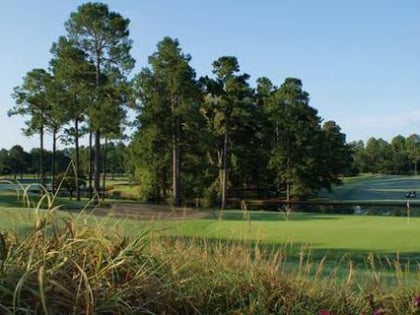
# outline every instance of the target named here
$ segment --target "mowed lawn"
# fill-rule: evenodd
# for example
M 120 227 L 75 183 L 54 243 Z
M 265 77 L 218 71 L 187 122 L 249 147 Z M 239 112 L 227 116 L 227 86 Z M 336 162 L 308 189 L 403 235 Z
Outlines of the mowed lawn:
M 407 217 L 404 208 L 401 217 L 388 216 L 344 215 L 305 213 L 293 213 L 287 221 L 281 212 L 249 211 L 248 216 L 239 210 L 226 210 L 221 221 L 217 217 L 217 211 L 205 219 L 155 220 L 150 222 L 128 219 L 112 219 L 106 218 L 108 224 L 119 227 L 127 236 L 135 235 L 144 227 L 153 228 L 155 233 L 166 236 L 178 236 L 222 240 L 245 241 L 252 241 L 283 246 L 293 245 L 294 249 L 303 246 L 323 252 L 329 251 L 346 252 L 364 252 L 406 254 L 420 260 L 420 217 Z M 366 201 L 379 200 L 389 200 L 404 204 L 406 191 L 410 189 L 417 190 L 420 200 L 420 177 L 408 176 L 393 176 L 371 175 L 346 179 L 345 185 L 337 188 L 330 197 L 335 200 L 362 200 Z M 4 195 L 0 194 L 0 228 L 24 231 L 33 226 L 33 209 L 19 209 L 16 196 Z M 60 216 L 71 215 L 65 211 L 58 211 Z M 413 208 L 420 207 L 413 199 Z
M 291 246 L 297 248 L 304 246 L 310 249 L 316 249 L 347 252 L 397 253 L 420 256 L 420 218 L 372 216 L 331 215 L 305 213 L 293 213 L 287 221 L 281 213 L 275 212 L 253 211 L 249 212 L 249 218 L 245 218 L 241 211 L 226 211 L 221 220 L 214 216 L 204 219 L 157 220 L 149 221 L 142 221 L 134 219 L 125 219 L 98 217 L 89 221 L 112 225 L 128 236 L 133 236 L 143 229 L 153 229 L 154 233 L 164 236 L 181 236 L 185 237 L 235 241 L 253 241 L 267 244 Z M 34 210 L 18 208 L 0 207 L 0 230 L 29 231 L 34 222 Z M 58 216 L 62 218 L 72 215 L 64 211 L 58 211 Z M 41 211 L 41 215 L 45 215 L 45 211 Z M 74 218 L 78 216 L 73 213 Z
M 230 211 L 225 213 L 223 220 L 213 219 L 190 220 L 156 223 L 154 225 L 161 226 L 163 234 L 216 239 L 241 240 L 251 240 L 264 243 L 292 245 L 303 245 L 313 249 L 348 251 L 362 251 L 380 253 L 404 253 L 412 255 L 420 254 L 420 218 L 369 216 L 329 215 L 302 213 L 293 213 L 287 222 L 281 213 L 267 212 L 250 212 L 250 219 L 245 219 L 240 211 Z
M 407 192 L 413 190 L 417 192 L 417 198 L 410 200 L 414 204 L 420 204 L 420 176 L 383 175 L 361 175 L 363 176 L 349 177 L 344 179 L 344 185 L 336 187 L 332 192 L 322 191 L 320 193 L 320 197 L 332 201 L 343 201 L 367 203 L 369 202 L 376 203 L 386 203 L 403 204 L 406 200 L 405 196 Z
M 420 176 L 374 175 L 364 175 L 344 179 L 344 185 L 336 187 L 332 192 L 322 192 L 320 197 L 333 201 L 367 204 L 372 203 L 385 204 L 400 206 L 400 216 L 342 215 L 334 215 L 310 213 L 293 213 L 288 222 L 280 212 L 250 212 L 250 220 L 246 219 L 241 211 L 226 211 L 222 220 L 202 220 L 167 223 L 166 234 L 203 237 L 220 239 L 251 240 L 274 244 L 291 244 L 308 246 L 313 249 L 319 249 L 323 251 L 352 252 L 393 253 L 407 254 L 420 260 L 420 217 L 407 217 L 405 194 L 411 190 L 417 191 L 417 198 L 410 200 L 411 205 L 410 214 L 417 214 L 420 207 Z M 389 211 L 385 205 L 383 213 Z

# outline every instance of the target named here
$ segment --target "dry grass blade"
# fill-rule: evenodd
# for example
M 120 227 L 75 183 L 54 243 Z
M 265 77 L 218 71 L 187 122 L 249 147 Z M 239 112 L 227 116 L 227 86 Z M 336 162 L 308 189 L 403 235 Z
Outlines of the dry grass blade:
M 44 266 L 42 266 L 39 268 L 38 275 L 39 293 L 44 314 L 47 315 L 49 314 L 47 306 L 45 291 L 44 284 Z

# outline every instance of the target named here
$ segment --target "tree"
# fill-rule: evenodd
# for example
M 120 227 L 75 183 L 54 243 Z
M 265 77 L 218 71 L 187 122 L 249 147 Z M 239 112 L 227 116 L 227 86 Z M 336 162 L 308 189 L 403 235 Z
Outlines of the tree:
M 377 139 L 372 137 L 367 140 L 364 152 L 364 157 L 366 166 L 366 171 L 376 173 L 389 174 L 392 167 L 392 150 L 391 146 L 388 142 L 381 138 Z
M 28 72 L 24 78 L 24 81 L 22 85 L 14 88 L 14 92 L 12 95 L 15 100 L 16 104 L 12 109 L 8 111 L 8 116 L 15 115 L 29 116 L 31 118 L 25 122 L 27 126 L 27 128 L 23 130 L 26 135 L 31 135 L 35 133 L 40 133 L 40 139 L 39 173 L 41 185 L 45 185 L 45 181 L 43 167 L 44 135 L 47 117 L 48 117 L 51 107 L 46 98 L 47 92 L 47 87 L 48 83 L 51 79 L 51 75 L 43 69 L 33 69 L 32 71 Z
M 16 181 L 17 174 L 20 174 L 22 179 L 23 174 L 27 171 L 29 163 L 30 163 L 30 157 L 28 153 L 24 151 L 24 149 L 19 145 L 14 145 L 9 151 L 8 157 L 9 165 L 14 174 L 14 178 Z
M 392 155 L 392 174 L 408 174 L 411 169 L 411 165 L 408 154 L 406 146 L 406 140 L 403 136 L 399 135 L 394 137 L 391 141 Z
M 78 11 L 71 14 L 70 18 L 65 24 L 69 40 L 74 46 L 82 51 L 86 54 L 86 60 L 90 62 L 95 68 L 95 88 L 92 99 L 92 103 L 89 108 L 90 128 L 95 134 L 94 175 L 94 188 L 98 193 L 100 190 L 100 143 L 102 128 L 107 125 L 110 119 L 120 118 L 113 116 L 103 116 L 104 108 L 104 96 L 108 93 L 104 90 L 108 82 L 111 84 L 116 81 L 110 78 L 121 77 L 134 67 L 134 60 L 130 54 L 132 43 L 129 37 L 129 20 L 124 18 L 118 13 L 110 11 L 107 5 L 99 3 L 87 3 L 79 6 Z M 106 105 L 115 106 L 115 102 L 106 102 Z
M 313 107 L 309 106 L 309 94 L 302 89 L 302 83 L 299 79 L 293 78 L 286 78 L 284 82 L 276 92 L 267 104 L 266 109 L 272 127 L 276 128 L 273 133 L 277 135 L 271 151 L 271 157 L 269 163 L 269 167 L 275 174 L 278 187 L 284 187 L 286 192 L 286 199 L 290 200 L 292 196 L 299 197 L 305 197 L 312 194 L 315 190 L 324 186 L 326 182 L 322 172 L 325 169 L 319 165 L 319 148 L 322 147 L 322 134 L 320 126 L 321 120 L 316 111 Z
M 415 176 L 418 172 L 418 164 L 420 160 L 420 136 L 416 134 L 413 134 L 406 138 L 406 146 L 408 157 L 411 162 L 413 166 L 413 170 Z
M 80 125 L 85 119 L 87 115 L 86 104 L 90 102 L 92 98 L 90 91 L 95 88 L 95 67 L 86 60 L 87 56 L 82 50 L 74 46 L 67 38 L 62 36 L 53 45 L 51 51 L 53 55 L 53 59 L 49 62 L 56 81 L 61 85 L 62 102 L 57 107 L 61 109 L 64 119 L 73 124 L 73 126 L 65 130 L 68 142 L 74 142 L 75 148 L 75 179 L 77 183 L 79 177 L 82 176 L 80 165 L 80 156 L 79 139 L 82 134 Z M 76 198 L 79 202 L 81 198 L 80 185 L 76 184 Z
M 215 150 L 217 157 L 211 159 L 217 161 L 218 171 L 220 199 L 220 209 L 222 210 L 226 207 L 228 183 L 228 178 L 230 169 L 229 160 L 231 156 L 232 141 L 231 136 L 232 128 L 240 121 L 240 117 L 243 112 L 241 110 L 249 100 L 251 93 L 248 83 L 249 74 L 239 74 L 240 68 L 236 57 L 230 56 L 223 56 L 213 62 L 213 72 L 217 77 L 214 79 L 204 78 L 201 80 L 204 86 L 205 100 L 201 112 L 205 118 L 207 125 L 208 133 L 213 136 Z
M 279 140 L 279 125 L 277 121 L 270 118 L 270 112 L 269 110 L 270 104 L 274 99 L 274 95 L 278 88 L 266 77 L 257 78 L 257 83 L 255 99 L 256 104 L 260 113 L 259 118 L 255 121 L 259 122 L 258 145 L 253 146 L 256 150 L 256 159 L 254 163 L 259 169 L 256 176 L 257 180 L 257 184 L 261 182 L 264 189 L 263 192 L 263 196 L 270 194 L 274 190 L 277 197 L 279 195 L 279 191 L 273 183 L 277 180 L 272 171 L 268 167 L 271 156 L 271 152 L 274 147 L 276 147 Z
M 360 173 L 364 173 L 366 171 L 366 167 L 364 157 L 364 152 L 365 146 L 363 141 L 359 140 L 360 141 L 353 141 L 349 143 L 348 144 L 350 151 L 352 155 L 351 174 L 352 175 L 356 175 Z
M 12 167 L 10 163 L 9 152 L 9 151 L 3 148 L 3 149 L 0 150 L 0 174 L 4 175 L 9 174 L 12 172 Z
M 180 206 L 182 199 L 181 179 L 183 150 L 188 144 L 188 127 L 195 112 L 199 112 L 197 107 L 199 92 L 195 77 L 195 72 L 189 64 L 191 57 L 183 53 L 177 40 L 166 37 L 157 44 L 157 51 L 149 57 L 150 69 L 145 69 L 136 77 L 135 84 L 136 94 L 141 105 L 139 118 L 140 126 L 137 136 L 143 138 L 136 143 L 140 146 L 145 146 L 142 150 L 147 151 L 153 147 L 164 156 L 171 156 L 171 166 L 161 166 L 159 170 L 150 170 L 148 165 L 141 163 L 137 166 L 144 169 L 138 173 L 144 182 L 153 183 L 145 178 L 156 179 L 160 176 L 151 176 L 152 172 L 162 173 L 164 169 L 170 169 L 172 174 L 172 198 L 175 206 Z M 155 147 L 158 142 L 161 148 Z M 139 158 L 145 159 L 145 155 Z M 147 173 L 145 168 L 149 169 Z
M 53 141 L 52 145 L 51 178 L 51 188 L 53 194 L 55 191 L 56 161 L 57 149 L 57 140 L 59 136 L 59 132 L 68 121 L 68 114 L 66 113 L 67 97 L 64 87 L 60 81 L 55 78 L 57 77 L 51 76 L 47 83 L 46 96 L 46 100 L 49 105 L 48 113 L 45 117 L 45 126 L 47 130 L 52 134 Z
M 167 145 L 167 141 L 161 137 L 162 133 L 159 126 L 153 125 L 146 128 L 139 128 L 130 144 L 128 148 L 128 162 L 129 166 L 133 171 L 133 175 L 140 186 L 139 194 L 141 199 L 159 201 L 166 197 L 168 187 L 169 167 L 171 159 Z
M 39 148 L 32 148 L 29 153 L 31 157 L 31 159 L 30 159 L 32 163 L 30 169 L 31 169 L 31 173 L 36 174 L 40 174 L 40 170 L 42 167 L 42 169 L 45 174 L 50 170 L 52 158 L 51 160 L 51 152 L 47 150 L 42 150 Z M 43 156 L 42 159 L 43 163 L 41 166 L 39 163 L 41 154 Z
M 106 162 L 107 167 L 106 171 L 111 174 L 112 178 L 114 178 L 116 174 L 123 174 L 125 171 L 124 165 L 127 148 L 125 144 L 121 141 L 116 143 L 112 142 L 111 141 L 108 145 L 107 164 Z
M 331 190 L 331 185 L 341 185 L 342 183 L 340 176 L 351 174 L 352 156 L 350 146 L 346 144 L 346 135 L 342 133 L 339 125 L 333 121 L 325 121 L 322 126 L 323 135 L 324 135 L 323 139 L 324 145 L 319 150 L 321 157 L 320 161 L 323 167 L 322 176 L 322 187 Z

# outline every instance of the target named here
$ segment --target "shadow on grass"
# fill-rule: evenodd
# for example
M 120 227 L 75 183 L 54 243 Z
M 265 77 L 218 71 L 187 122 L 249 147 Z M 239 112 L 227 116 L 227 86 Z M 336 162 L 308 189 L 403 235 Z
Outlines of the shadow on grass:
M 222 215 L 222 220 L 235 221 L 244 221 L 248 220 L 255 221 L 297 221 L 320 220 L 335 220 L 340 218 L 336 215 L 329 215 L 314 213 L 302 213 L 292 212 L 287 219 L 286 213 L 279 212 L 259 211 L 251 211 L 245 212 L 238 210 L 225 210 Z M 219 211 L 215 210 L 212 216 L 204 219 L 217 219 L 219 215 Z
M 21 193 L 20 195 L 15 191 L 17 190 L 3 190 L 1 191 L 0 192 L 0 206 L 5 207 L 26 207 L 26 203 Z

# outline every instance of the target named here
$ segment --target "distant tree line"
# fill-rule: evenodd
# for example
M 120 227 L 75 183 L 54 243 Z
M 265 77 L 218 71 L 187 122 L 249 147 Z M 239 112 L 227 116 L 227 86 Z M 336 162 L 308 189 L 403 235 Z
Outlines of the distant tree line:
M 6 178 L 18 180 L 27 175 L 33 175 L 40 179 L 40 166 L 39 164 L 40 148 L 34 148 L 27 152 L 20 145 L 16 145 L 8 150 L 4 148 L 0 150 L 0 175 Z M 73 176 L 72 166 L 70 164 L 75 157 L 74 149 L 70 148 L 60 150 L 56 150 L 54 160 L 52 151 L 44 150 L 43 167 L 44 175 L 50 179 L 46 184 L 51 184 L 51 175 L 54 168 L 58 174 L 68 172 L 69 176 Z M 112 177 L 116 175 L 120 176 L 125 173 L 126 146 L 121 142 L 109 142 L 107 146 L 106 163 L 105 173 Z M 80 163 L 82 174 L 88 174 L 89 162 L 89 148 L 81 145 L 80 152 L 81 156 Z M 100 150 L 104 151 L 104 145 L 102 145 Z M 105 162 L 101 160 L 102 165 Z M 54 167 L 52 163 L 55 163 Z
M 372 137 L 365 142 L 361 141 L 356 141 L 349 144 L 352 150 L 353 161 L 352 164 L 352 173 L 370 173 L 393 174 L 408 174 L 417 175 L 418 173 L 420 158 L 420 136 L 416 134 L 412 134 L 406 138 L 400 135 L 396 136 L 389 142 L 381 138 L 376 138 Z
M 45 171 L 51 172 L 52 184 L 59 168 L 56 143 L 60 139 L 72 144 L 71 157 L 75 166 L 75 178 L 86 176 L 92 197 L 94 191 L 101 192 L 100 174 L 108 172 L 116 162 L 108 161 L 110 141 L 124 138 L 124 127 L 128 125 L 137 127 L 126 151 L 125 169 L 139 184 L 142 198 L 148 200 L 170 200 L 177 206 L 192 200 L 219 205 L 223 210 L 229 197 L 243 198 L 246 191 L 254 191 L 259 197 L 282 196 L 287 199 L 309 197 L 321 188 L 329 188 L 341 183 L 340 176 L 351 173 L 351 150 L 339 126 L 333 121 L 323 122 L 316 109 L 310 105 L 309 96 L 299 78 L 286 78 L 278 87 L 265 77 L 257 78 L 255 86 L 251 86 L 248 74 L 241 72 L 238 60 L 233 56 L 221 56 L 212 62 L 212 75 L 198 77 L 190 64 L 191 56 L 183 53 L 178 40 L 166 37 L 157 44 L 157 50 L 148 58 L 149 64 L 129 81 L 128 75 L 135 62 L 130 53 L 132 42 L 129 36 L 129 20 L 100 3 L 84 3 L 73 13 L 65 24 L 66 34 L 52 44 L 52 58 L 48 69 L 33 69 L 24 76 L 23 83 L 14 89 L 15 106 L 8 111 L 9 115 L 21 115 L 27 118 L 24 132 L 28 135 L 38 134 L 40 138 L 38 168 L 41 184 L 45 182 Z M 53 141 L 50 162 L 44 147 L 45 135 L 51 136 Z M 127 111 L 130 107 L 138 113 L 134 122 L 127 122 Z M 87 136 L 90 143 L 86 149 L 79 146 L 79 138 Z M 79 189 L 75 195 L 80 199 Z

